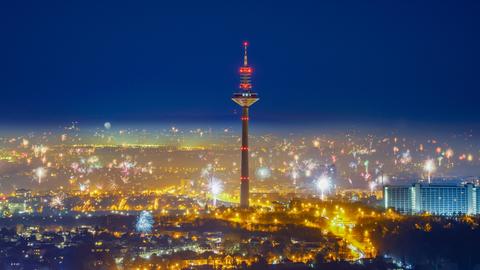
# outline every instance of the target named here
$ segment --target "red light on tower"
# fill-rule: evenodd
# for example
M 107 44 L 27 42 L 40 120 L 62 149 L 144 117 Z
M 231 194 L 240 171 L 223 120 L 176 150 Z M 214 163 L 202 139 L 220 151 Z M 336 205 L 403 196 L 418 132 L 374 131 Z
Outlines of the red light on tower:
M 250 83 L 241 83 L 240 86 L 241 89 L 247 91 L 245 90 L 250 90 L 252 87 Z
M 246 91 L 250 91 L 252 89 L 251 80 L 251 75 L 252 77 L 253 70 L 248 64 L 247 50 L 248 46 L 248 42 L 244 41 L 243 43 L 244 47 L 244 64 L 239 69 L 240 77 L 241 81 L 239 86 L 242 90 Z
M 240 73 L 252 74 L 251 73 L 253 72 L 252 68 L 247 66 L 248 67 L 243 66 L 239 68 Z

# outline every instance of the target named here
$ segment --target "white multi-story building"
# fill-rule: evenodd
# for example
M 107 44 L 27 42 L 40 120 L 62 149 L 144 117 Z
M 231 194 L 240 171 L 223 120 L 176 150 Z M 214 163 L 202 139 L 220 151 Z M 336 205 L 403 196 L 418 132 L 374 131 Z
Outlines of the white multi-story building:
M 383 192 L 384 204 L 384 208 L 392 208 L 404 214 L 415 214 L 428 213 L 434 215 L 445 215 L 452 216 L 465 214 L 470 215 L 480 214 L 479 199 L 480 191 L 477 196 L 477 187 L 472 184 L 458 185 L 435 185 L 431 184 L 427 185 L 417 183 L 410 186 L 384 186 Z

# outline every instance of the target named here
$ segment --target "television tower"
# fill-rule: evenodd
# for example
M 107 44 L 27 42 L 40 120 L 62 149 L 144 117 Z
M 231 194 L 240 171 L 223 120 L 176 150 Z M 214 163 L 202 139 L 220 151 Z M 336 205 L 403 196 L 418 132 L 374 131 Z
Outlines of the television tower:
M 252 91 L 251 77 L 254 70 L 248 64 L 247 52 L 248 42 L 243 42 L 244 50 L 244 61 L 243 66 L 241 66 L 239 70 L 240 76 L 239 92 L 233 94 L 232 100 L 242 107 L 242 135 L 241 158 L 241 182 L 240 205 L 241 208 L 249 208 L 249 165 L 248 167 L 249 156 L 248 135 L 249 107 L 259 100 L 258 94 Z

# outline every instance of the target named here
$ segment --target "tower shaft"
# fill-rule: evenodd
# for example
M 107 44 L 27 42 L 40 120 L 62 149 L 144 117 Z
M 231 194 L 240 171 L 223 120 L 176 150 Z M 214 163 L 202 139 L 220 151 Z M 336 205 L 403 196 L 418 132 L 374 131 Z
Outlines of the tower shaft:
M 242 134 L 241 157 L 241 171 L 240 202 L 240 208 L 249 208 L 249 145 L 248 141 L 249 131 L 249 107 L 259 100 L 258 94 L 252 91 L 251 76 L 254 70 L 248 65 L 247 50 L 248 43 L 244 41 L 244 65 L 240 67 L 239 71 L 240 73 L 240 85 L 239 83 L 240 92 L 234 93 L 232 99 L 237 104 L 242 107 Z
M 246 106 L 244 106 L 241 121 L 242 119 L 242 135 L 241 158 L 241 186 L 240 203 L 240 207 L 245 208 L 249 208 L 249 160 L 248 127 L 248 120 L 249 122 L 248 116 L 249 108 Z

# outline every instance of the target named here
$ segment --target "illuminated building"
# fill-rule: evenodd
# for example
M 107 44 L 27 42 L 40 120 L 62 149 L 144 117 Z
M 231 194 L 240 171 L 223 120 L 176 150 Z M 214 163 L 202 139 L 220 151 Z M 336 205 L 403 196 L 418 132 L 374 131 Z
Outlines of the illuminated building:
M 411 187 L 407 186 L 384 186 L 383 194 L 384 204 L 385 209 L 392 208 L 402 213 L 407 214 L 412 213 L 412 196 Z
M 17 189 L 15 192 L 15 196 L 16 198 L 31 199 L 32 197 L 32 192 L 31 190 L 23 189 Z
M 249 169 L 248 162 L 249 156 L 248 133 L 249 107 L 259 100 L 258 94 L 252 91 L 251 76 L 254 70 L 248 64 L 247 51 L 248 43 L 244 41 L 244 64 L 239 68 L 240 76 L 240 86 L 239 84 L 240 91 L 233 94 L 232 100 L 242 107 L 242 135 L 241 158 L 241 182 L 240 203 L 240 207 L 245 208 L 249 207 Z
M 417 183 L 411 186 L 385 186 L 383 191 L 384 193 L 384 208 L 392 208 L 404 214 L 416 214 L 427 213 L 435 215 L 443 215 L 452 216 L 464 214 L 473 215 L 480 213 L 480 209 L 478 204 L 480 192 L 477 196 L 477 189 L 473 184 L 457 185 L 424 185 Z

